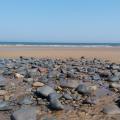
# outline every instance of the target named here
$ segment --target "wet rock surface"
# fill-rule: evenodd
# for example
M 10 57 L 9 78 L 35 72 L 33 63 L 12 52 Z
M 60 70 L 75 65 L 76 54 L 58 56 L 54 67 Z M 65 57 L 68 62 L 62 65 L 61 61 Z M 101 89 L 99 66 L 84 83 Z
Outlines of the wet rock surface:
M 96 58 L 92 59 L 88 59 L 83 57 L 79 59 L 74 59 L 70 58 L 66 59 L 59 59 L 37 58 L 31 58 L 22 57 L 14 59 L 5 59 L 1 58 L 0 61 L 0 120 L 69 120 L 80 120 L 78 119 L 85 120 L 108 120 L 106 119 L 113 120 L 120 120 L 120 63 L 111 63 L 110 61 L 98 59 Z

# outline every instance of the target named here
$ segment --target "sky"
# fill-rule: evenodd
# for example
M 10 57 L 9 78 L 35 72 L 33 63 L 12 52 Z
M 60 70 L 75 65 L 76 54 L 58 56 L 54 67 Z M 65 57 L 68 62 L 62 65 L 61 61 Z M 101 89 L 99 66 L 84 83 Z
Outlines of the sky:
M 16 42 L 14 41 L 20 42 L 18 41 L 31 42 L 80 42 L 78 43 L 85 42 L 120 42 L 120 0 L 0 0 L 0 41 L 9 41 Z

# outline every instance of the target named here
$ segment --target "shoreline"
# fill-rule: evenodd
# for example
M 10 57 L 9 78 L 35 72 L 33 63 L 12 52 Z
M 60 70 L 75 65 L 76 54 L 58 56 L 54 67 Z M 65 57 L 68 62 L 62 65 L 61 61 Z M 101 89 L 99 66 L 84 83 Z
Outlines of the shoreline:
M 62 59 L 67 58 L 81 58 L 79 57 L 84 56 L 88 58 L 96 58 L 105 59 L 109 60 L 113 62 L 120 62 L 120 57 L 119 50 L 120 52 L 120 47 L 97 47 L 85 48 L 87 47 L 83 48 L 83 47 L 80 48 L 76 47 L 78 48 L 70 47 L 47 47 L 31 46 L 0 46 L 0 57 L 7 58 L 15 58 L 20 56 L 31 57 L 38 57 L 42 58 L 40 57 L 47 58 L 58 58 Z

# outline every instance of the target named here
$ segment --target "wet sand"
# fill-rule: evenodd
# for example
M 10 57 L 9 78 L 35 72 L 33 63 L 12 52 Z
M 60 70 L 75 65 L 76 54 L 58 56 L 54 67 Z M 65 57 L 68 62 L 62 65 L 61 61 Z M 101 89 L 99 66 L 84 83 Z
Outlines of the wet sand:
M 93 58 L 95 57 L 103 59 L 107 59 L 114 62 L 120 62 L 120 47 L 111 47 L 107 48 L 103 47 L 95 48 L 68 48 L 58 47 L 60 48 L 52 47 L 47 47 L 31 46 L 0 46 L 0 57 L 17 57 L 21 56 L 32 57 L 40 57 L 57 58 L 70 58 L 68 57 L 77 58 L 81 58 L 79 57 L 84 56 L 89 58 Z

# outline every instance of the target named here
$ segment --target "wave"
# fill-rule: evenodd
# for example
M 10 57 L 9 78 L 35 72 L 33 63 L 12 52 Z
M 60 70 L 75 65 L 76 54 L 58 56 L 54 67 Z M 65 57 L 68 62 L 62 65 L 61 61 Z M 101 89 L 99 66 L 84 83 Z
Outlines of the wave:
M 18 46 L 19 47 L 24 46 L 28 47 L 26 46 L 31 46 L 46 47 L 67 47 L 65 48 L 70 47 L 74 48 L 78 47 L 82 47 L 83 49 L 83 47 L 87 48 L 92 47 L 92 48 L 101 47 L 120 47 L 120 43 L 28 43 L 24 42 L 26 43 L 22 42 L 18 43 L 17 42 L 11 43 L 13 42 L 0 42 L 0 46 Z

